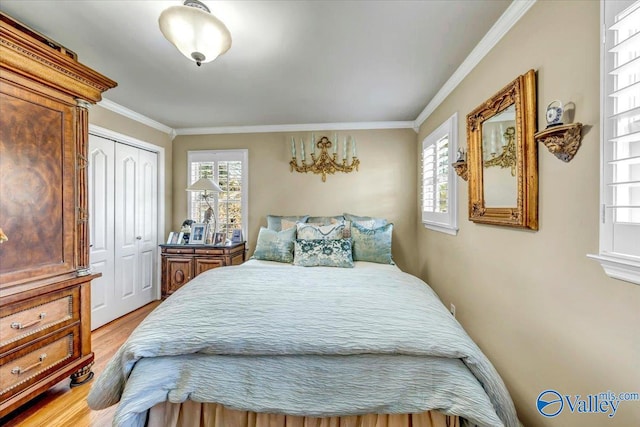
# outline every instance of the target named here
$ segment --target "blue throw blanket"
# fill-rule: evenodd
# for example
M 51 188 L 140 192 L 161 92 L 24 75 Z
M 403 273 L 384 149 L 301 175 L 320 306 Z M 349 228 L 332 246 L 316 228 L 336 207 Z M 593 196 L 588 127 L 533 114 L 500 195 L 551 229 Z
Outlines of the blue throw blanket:
M 424 282 L 391 266 L 347 269 L 324 267 L 307 268 L 250 261 L 241 266 L 214 269 L 198 276 L 157 307 L 137 328 L 114 356 L 93 386 L 88 399 L 91 409 L 101 409 L 120 402 L 114 421 L 117 426 L 143 426 L 149 408 L 162 401 L 181 402 L 188 400 L 219 403 L 234 409 L 295 415 L 324 416 L 352 415 L 366 413 L 414 413 L 433 409 L 463 418 L 478 425 L 515 427 L 519 425 L 513 404 L 501 379 L 491 364 Z

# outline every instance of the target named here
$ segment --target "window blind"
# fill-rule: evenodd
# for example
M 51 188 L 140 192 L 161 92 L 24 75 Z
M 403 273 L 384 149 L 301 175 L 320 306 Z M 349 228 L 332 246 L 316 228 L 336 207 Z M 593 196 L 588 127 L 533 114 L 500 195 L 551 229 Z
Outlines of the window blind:
M 633 257 L 640 257 L 640 10 L 640 1 L 606 1 L 604 5 L 605 44 L 603 62 L 603 136 L 604 140 L 603 149 L 603 219 L 604 231 L 601 235 L 601 245 L 604 252 Z

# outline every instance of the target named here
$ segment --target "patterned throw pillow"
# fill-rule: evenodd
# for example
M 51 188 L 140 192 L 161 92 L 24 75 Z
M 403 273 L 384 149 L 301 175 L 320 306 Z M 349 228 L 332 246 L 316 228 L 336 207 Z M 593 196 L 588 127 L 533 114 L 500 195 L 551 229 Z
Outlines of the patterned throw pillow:
M 368 228 L 378 228 L 383 226 L 387 224 L 387 220 L 383 218 L 377 218 L 366 216 L 360 216 L 344 213 L 345 220 L 356 222 Z
M 386 264 L 394 264 L 391 254 L 392 232 L 393 224 L 387 224 L 379 228 L 371 229 L 359 225 L 358 222 L 352 222 L 351 233 L 353 244 L 353 257 L 354 261 L 365 261 Z
M 293 249 L 296 231 L 295 228 L 279 231 L 270 230 L 262 226 L 259 233 L 253 258 L 260 260 L 277 261 L 277 262 L 290 263 L 293 261 Z
M 344 223 L 334 224 L 321 226 L 307 223 L 297 223 L 297 239 L 302 240 L 325 239 L 339 239 L 343 238 L 343 231 L 345 227 Z
M 333 224 L 341 222 L 343 222 L 345 219 L 343 215 L 334 215 L 336 216 L 313 217 L 309 217 L 306 222 L 306 223 L 310 223 L 318 225 L 326 225 Z
M 283 226 L 282 221 L 284 220 L 295 223 L 296 222 L 306 222 L 309 216 L 308 215 L 296 216 L 285 216 L 267 215 L 267 228 L 271 230 L 278 231 L 283 231 Z
M 344 239 L 328 240 L 324 239 L 306 240 L 299 239 L 295 241 L 294 250 L 294 265 L 307 267 L 320 266 L 350 268 L 354 267 L 352 252 L 352 248 L 351 239 Z

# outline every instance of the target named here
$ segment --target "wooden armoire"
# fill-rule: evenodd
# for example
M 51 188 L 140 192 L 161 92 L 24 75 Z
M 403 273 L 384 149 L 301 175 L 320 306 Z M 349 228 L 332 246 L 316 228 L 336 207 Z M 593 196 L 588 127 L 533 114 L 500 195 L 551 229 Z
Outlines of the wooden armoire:
M 70 375 L 72 386 L 91 380 L 94 355 L 91 349 L 90 294 L 91 280 L 97 276 L 90 273 L 87 221 L 87 174 L 88 106 L 101 100 L 101 92 L 116 86 L 115 82 L 79 63 L 74 53 L 0 12 L 0 230 L 0 411 L 0 418 Z

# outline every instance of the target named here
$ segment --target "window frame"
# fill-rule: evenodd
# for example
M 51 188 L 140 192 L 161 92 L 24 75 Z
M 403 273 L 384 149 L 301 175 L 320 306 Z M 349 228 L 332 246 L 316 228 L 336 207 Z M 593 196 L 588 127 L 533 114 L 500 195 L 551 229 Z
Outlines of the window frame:
M 218 183 L 218 172 L 219 174 L 218 162 L 233 161 L 242 161 L 242 176 L 241 195 L 240 199 L 242 224 L 241 228 L 243 236 L 243 240 L 248 240 L 248 191 L 249 187 L 248 172 L 248 149 L 228 149 L 214 150 L 189 150 L 187 153 L 187 186 L 191 184 L 192 164 L 195 162 L 210 162 L 214 163 L 214 175 L 213 179 Z M 194 213 L 191 210 L 191 195 L 187 196 L 187 218 L 199 220 L 193 217 Z M 219 217 L 219 200 L 217 194 L 212 199 L 215 212 Z M 220 227 L 219 221 L 217 226 Z
M 640 285 L 640 257 L 619 252 L 614 252 L 612 243 L 616 234 L 613 225 L 613 215 L 607 212 L 607 207 L 610 197 L 608 186 L 613 180 L 613 169 L 608 163 L 610 147 L 608 117 L 613 114 L 612 104 L 608 102 L 609 92 L 606 82 L 610 60 L 608 54 L 606 13 L 610 13 L 606 5 L 607 0 L 600 0 L 600 28 L 601 33 L 600 60 L 600 188 L 599 255 L 588 254 L 587 256 L 598 261 L 608 276 L 617 279 Z M 638 235 L 636 241 L 640 241 L 640 225 L 633 233 Z M 619 11 L 622 11 L 634 4 L 633 0 L 624 8 Z
M 457 215 L 458 211 L 457 188 L 457 175 L 454 168 L 450 165 L 455 161 L 455 157 L 458 147 L 458 114 L 456 112 L 431 133 L 422 141 L 422 145 L 420 153 L 420 163 L 421 167 L 420 180 L 420 198 L 419 203 L 421 210 L 421 220 L 424 227 L 431 230 L 441 232 L 452 235 L 457 235 L 458 230 Z M 424 187 L 425 175 L 424 154 L 425 150 L 432 146 L 436 146 L 436 153 L 437 149 L 436 144 L 447 135 L 449 139 L 448 144 L 448 151 L 447 186 L 448 190 L 447 199 L 447 213 L 431 212 L 426 212 L 424 204 Z M 437 170 L 437 158 L 434 170 Z

